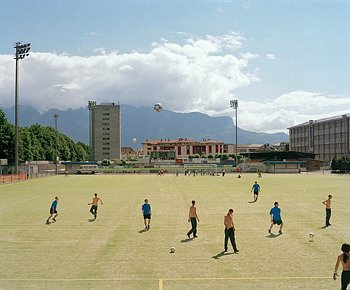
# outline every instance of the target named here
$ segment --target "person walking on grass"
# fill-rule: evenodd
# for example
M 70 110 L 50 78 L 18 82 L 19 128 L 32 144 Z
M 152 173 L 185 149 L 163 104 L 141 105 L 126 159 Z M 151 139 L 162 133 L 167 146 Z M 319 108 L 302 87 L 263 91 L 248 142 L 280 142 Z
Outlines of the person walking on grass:
M 192 204 L 189 210 L 189 213 L 188 222 L 191 222 L 191 226 L 192 226 L 191 230 L 187 233 L 188 238 L 190 238 L 190 235 L 193 234 L 193 238 L 197 238 L 197 219 L 199 223 L 199 219 L 196 210 L 195 204 L 195 200 L 192 200 Z
M 225 232 L 224 245 L 224 251 L 227 252 L 228 250 L 228 240 L 229 238 L 235 254 L 236 252 L 236 255 L 239 251 L 237 248 L 235 240 L 235 227 L 233 223 L 233 219 L 232 215 L 233 213 L 233 209 L 229 209 L 228 213 L 224 216 L 224 221 L 225 229 L 224 234 Z
M 54 200 L 51 205 L 50 210 L 50 214 L 46 222 L 48 224 L 50 224 L 50 219 L 54 214 L 54 218 L 53 216 L 52 220 L 53 223 L 56 222 L 56 218 L 58 215 L 57 211 L 58 199 L 60 199 L 56 196 Z
M 331 203 L 332 195 L 328 195 L 328 199 L 324 201 L 323 202 L 324 206 L 325 204 L 326 210 L 326 220 L 325 227 L 327 227 L 331 226 L 330 222 L 331 214 Z
M 101 199 L 97 196 L 97 193 L 95 193 L 91 203 L 87 204 L 90 205 L 91 205 L 90 212 L 94 215 L 94 219 L 98 218 L 97 217 L 97 215 L 98 203 L 100 202 L 102 206 L 103 204 L 103 203 Z
M 343 253 L 342 254 L 338 256 L 335 266 L 334 274 L 333 275 L 333 279 L 336 280 L 338 268 L 341 262 L 343 269 L 341 276 L 341 288 L 342 290 L 346 290 L 348 285 L 350 284 L 350 245 L 346 243 L 344 243 L 341 248 L 341 249 Z
M 283 224 L 281 217 L 281 210 L 279 207 L 279 203 L 275 201 L 274 206 L 270 211 L 271 221 L 270 229 L 269 227 L 268 233 L 272 234 L 271 233 L 272 227 L 276 224 L 280 226 L 279 233 L 280 234 L 282 234 L 282 230 Z
M 258 195 L 260 191 L 260 186 L 257 182 L 256 180 L 252 187 L 251 192 L 255 191 L 254 192 L 254 195 L 253 200 L 254 198 L 253 202 L 256 202 L 258 199 Z
M 142 207 L 142 211 L 144 219 L 145 230 L 149 230 L 150 229 L 151 213 L 151 206 L 148 202 L 148 199 L 145 199 Z

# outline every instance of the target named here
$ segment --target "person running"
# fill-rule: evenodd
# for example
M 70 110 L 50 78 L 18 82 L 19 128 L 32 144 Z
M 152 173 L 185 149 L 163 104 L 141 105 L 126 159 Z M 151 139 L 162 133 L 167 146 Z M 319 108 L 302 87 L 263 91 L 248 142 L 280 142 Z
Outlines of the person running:
M 346 290 L 348 285 L 350 284 L 350 253 L 349 255 L 350 249 L 350 245 L 346 243 L 344 243 L 341 248 L 341 249 L 343 253 L 342 254 L 338 256 L 335 266 L 334 275 L 333 273 L 333 278 L 335 281 L 337 276 L 337 272 L 340 262 L 342 265 L 343 269 L 341 277 L 341 288 L 342 290 Z
M 58 216 L 57 209 L 58 199 L 60 199 L 56 196 L 54 200 L 51 205 L 50 210 L 50 214 L 46 222 L 48 224 L 50 224 L 50 219 L 54 214 L 54 218 L 53 216 L 52 220 L 53 223 L 56 222 L 56 217 Z
M 145 199 L 142 207 L 142 211 L 144 219 L 145 230 L 149 230 L 150 229 L 151 213 L 151 206 L 148 202 L 148 199 Z
M 262 175 L 258 167 L 257 172 L 257 174 L 258 178 L 262 178 Z
M 235 240 L 235 226 L 234 228 L 232 213 L 233 215 L 233 209 L 229 209 L 228 213 L 224 216 L 225 233 L 224 246 L 224 251 L 227 252 L 228 250 L 228 240 L 230 237 L 230 241 L 234 251 L 234 253 L 238 253 L 239 251 L 237 248 Z
M 271 233 L 271 230 L 274 225 L 276 224 L 280 226 L 279 233 L 280 234 L 282 234 L 282 230 L 283 224 L 281 217 L 281 210 L 279 207 L 279 203 L 275 201 L 274 206 L 270 211 L 271 221 L 270 229 L 269 227 L 268 233 L 272 234 Z
M 254 195 L 253 200 L 254 198 L 253 202 L 256 202 L 258 199 L 258 195 L 260 191 L 260 186 L 257 182 L 256 180 L 254 184 L 252 187 L 251 192 L 255 191 L 254 192 Z
M 328 195 L 328 199 L 324 201 L 323 202 L 324 206 L 325 204 L 326 210 L 326 222 L 325 227 L 327 227 L 331 226 L 330 222 L 331 214 L 331 203 L 332 195 Z
M 192 204 L 190 208 L 189 209 L 189 213 L 188 222 L 191 222 L 191 226 L 192 226 L 191 230 L 187 233 L 188 238 L 190 238 L 190 235 L 193 234 L 193 238 L 197 238 L 197 219 L 199 223 L 199 219 L 197 213 L 196 214 L 195 200 L 192 200 Z
M 97 196 L 97 193 L 95 193 L 91 203 L 87 204 L 90 205 L 91 205 L 90 212 L 94 215 L 94 219 L 98 218 L 97 217 L 97 210 L 99 201 L 100 201 L 102 206 L 103 204 L 103 203 L 101 199 Z

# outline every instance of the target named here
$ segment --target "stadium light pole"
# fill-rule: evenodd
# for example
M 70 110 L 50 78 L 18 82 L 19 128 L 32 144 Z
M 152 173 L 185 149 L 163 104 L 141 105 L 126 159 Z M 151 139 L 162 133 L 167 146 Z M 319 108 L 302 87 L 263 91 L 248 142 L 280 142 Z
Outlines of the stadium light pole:
M 16 60 L 15 65 L 15 174 L 19 174 L 19 167 L 18 169 L 19 164 L 18 147 L 19 141 L 18 110 L 18 60 L 23 59 L 27 56 L 29 56 L 30 45 L 32 45 L 30 43 L 22 44 L 20 42 L 16 42 L 14 47 L 16 50 L 15 57 L 14 59 Z
M 55 124 L 56 140 L 55 156 L 56 172 L 56 176 L 58 173 L 58 135 L 57 124 L 57 120 L 59 116 L 56 112 L 53 116 L 55 120 Z
M 230 107 L 234 109 L 235 111 L 236 123 L 235 121 L 236 128 L 235 133 L 236 137 L 235 135 L 236 143 L 236 159 L 235 157 L 236 161 L 236 167 L 238 163 L 238 140 L 237 127 L 238 129 L 237 124 L 238 116 L 237 112 L 238 106 L 238 100 L 236 99 L 234 100 L 230 100 Z

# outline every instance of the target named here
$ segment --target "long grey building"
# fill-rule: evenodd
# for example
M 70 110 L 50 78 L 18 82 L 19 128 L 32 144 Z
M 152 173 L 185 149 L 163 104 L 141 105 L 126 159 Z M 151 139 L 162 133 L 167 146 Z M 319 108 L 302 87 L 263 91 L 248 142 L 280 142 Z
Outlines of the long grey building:
M 102 103 L 98 106 L 95 101 L 88 101 L 89 115 L 89 141 L 92 152 L 91 160 L 100 161 L 105 159 L 112 160 L 121 160 L 121 124 L 120 105 L 115 103 Z
M 316 120 L 312 120 L 289 128 L 289 145 L 291 151 L 296 151 L 317 154 L 316 159 L 324 161 L 325 164 L 330 162 L 334 157 L 350 153 L 350 114 L 344 114 L 344 115 Z

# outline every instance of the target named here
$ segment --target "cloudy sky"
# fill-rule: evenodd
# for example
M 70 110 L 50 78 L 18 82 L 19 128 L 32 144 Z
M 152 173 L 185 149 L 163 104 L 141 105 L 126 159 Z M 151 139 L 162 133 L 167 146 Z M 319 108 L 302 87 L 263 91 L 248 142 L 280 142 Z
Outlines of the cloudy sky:
M 229 99 L 239 99 L 239 126 L 244 129 L 262 132 L 285 131 L 287 127 L 306 121 L 350 112 L 350 0 L 277 0 L 273 1 L 223 0 L 70 0 L 0 0 L 0 107 L 13 106 L 15 65 L 13 44 L 18 41 L 31 43 L 31 55 L 20 62 L 20 104 L 31 105 L 42 112 L 53 107 L 63 109 L 85 107 L 89 99 L 99 102 L 117 102 L 138 106 L 151 106 L 160 101 L 166 109 L 181 112 L 199 111 L 214 116 L 235 116 L 229 105 Z

